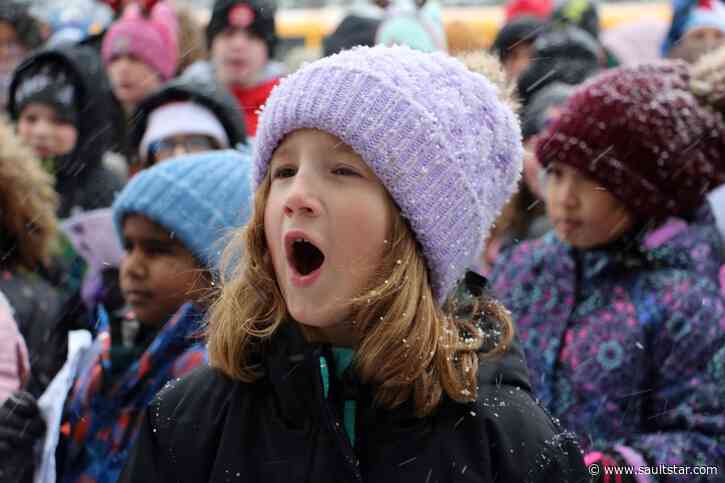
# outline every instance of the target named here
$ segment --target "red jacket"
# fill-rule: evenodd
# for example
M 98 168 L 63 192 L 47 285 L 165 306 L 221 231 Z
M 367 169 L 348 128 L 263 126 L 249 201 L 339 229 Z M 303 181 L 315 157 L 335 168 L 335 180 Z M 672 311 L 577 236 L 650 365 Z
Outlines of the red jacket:
M 261 107 L 263 106 L 275 85 L 279 82 L 280 78 L 275 78 L 266 81 L 256 86 L 249 88 L 238 86 L 231 86 L 230 90 L 237 99 L 245 117 L 245 125 L 247 137 L 255 137 L 258 121 L 258 114 Z

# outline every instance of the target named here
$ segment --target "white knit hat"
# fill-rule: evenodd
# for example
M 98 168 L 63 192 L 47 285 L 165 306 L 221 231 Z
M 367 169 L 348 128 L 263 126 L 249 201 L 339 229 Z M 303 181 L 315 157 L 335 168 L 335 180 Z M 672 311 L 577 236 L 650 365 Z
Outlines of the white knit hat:
M 218 142 L 221 148 L 229 148 L 229 140 L 225 130 L 221 123 L 211 111 L 200 104 L 189 101 L 168 103 L 154 110 L 149 116 L 146 130 L 140 142 L 139 151 L 142 158 L 146 160 L 150 144 L 172 136 L 186 134 L 197 134 L 206 135 Z

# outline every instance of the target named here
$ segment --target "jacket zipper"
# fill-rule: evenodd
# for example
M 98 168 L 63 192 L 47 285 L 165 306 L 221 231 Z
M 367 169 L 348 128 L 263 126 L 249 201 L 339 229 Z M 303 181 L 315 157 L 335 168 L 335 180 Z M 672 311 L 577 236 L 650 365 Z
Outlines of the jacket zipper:
M 343 425 L 339 420 L 334 410 L 329 403 L 324 393 L 325 376 L 321 371 L 328 370 L 327 379 L 329 382 L 329 366 L 326 359 L 322 354 L 318 354 L 320 362 L 319 369 L 320 381 L 321 383 L 318 389 L 318 397 L 322 403 L 325 421 L 325 423 L 334 434 L 338 444 L 344 456 L 349 469 L 356 481 L 363 482 L 359 467 L 359 461 L 347 436 L 344 431 Z

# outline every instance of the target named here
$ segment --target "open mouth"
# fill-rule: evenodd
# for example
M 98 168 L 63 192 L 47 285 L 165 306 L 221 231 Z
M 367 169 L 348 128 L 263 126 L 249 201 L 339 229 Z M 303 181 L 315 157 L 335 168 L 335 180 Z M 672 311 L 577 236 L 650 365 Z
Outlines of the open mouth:
M 294 269 L 302 276 L 306 276 L 314 272 L 320 268 L 324 262 L 325 256 L 313 243 L 303 238 L 297 238 L 292 242 L 290 256 L 290 261 Z

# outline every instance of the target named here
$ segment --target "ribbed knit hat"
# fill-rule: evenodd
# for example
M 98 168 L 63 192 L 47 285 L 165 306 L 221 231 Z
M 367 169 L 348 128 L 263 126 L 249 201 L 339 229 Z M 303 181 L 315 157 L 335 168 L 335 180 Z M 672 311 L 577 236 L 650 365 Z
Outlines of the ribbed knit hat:
M 143 215 L 163 227 L 179 239 L 194 255 L 201 262 L 211 269 L 215 269 L 227 235 L 232 229 L 245 223 L 251 214 L 252 198 L 251 181 L 252 165 L 250 159 L 236 151 L 224 150 L 184 156 L 158 164 L 134 176 L 113 204 L 114 223 L 120 237 L 125 216 L 133 213 Z
M 701 105 L 690 89 L 690 73 L 686 63 L 679 61 L 659 61 L 606 71 L 579 87 L 563 107 L 561 114 L 542 136 L 537 147 L 537 157 L 545 167 L 552 162 L 567 164 L 592 177 L 621 201 L 642 220 L 657 219 L 688 213 L 701 205 L 707 192 L 725 180 L 721 159 L 725 149 L 725 124 L 721 115 Z
M 434 294 L 439 302 L 443 302 L 465 270 L 469 261 L 480 249 L 495 219 L 516 188 L 521 173 L 523 152 L 519 127 L 514 113 L 499 97 L 499 91 L 486 77 L 471 72 L 459 61 L 441 53 L 422 53 L 403 46 L 390 47 L 356 48 L 309 64 L 285 79 L 273 91 L 262 113 L 255 146 L 255 182 L 258 187 L 266 174 L 273 152 L 286 134 L 301 128 L 314 128 L 333 134 L 351 147 L 370 167 L 388 190 L 412 228 L 426 258 Z
M 105 65 L 109 64 L 118 57 L 124 55 L 133 55 L 158 72 L 162 80 L 166 81 L 173 77 L 176 70 L 179 56 L 178 47 L 178 38 L 179 26 L 174 11 L 164 2 L 159 2 L 153 7 L 147 19 L 141 12 L 138 5 L 132 4 L 127 7 L 122 17 L 110 27 L 103 40 L 102 47 L 102 57 Z

